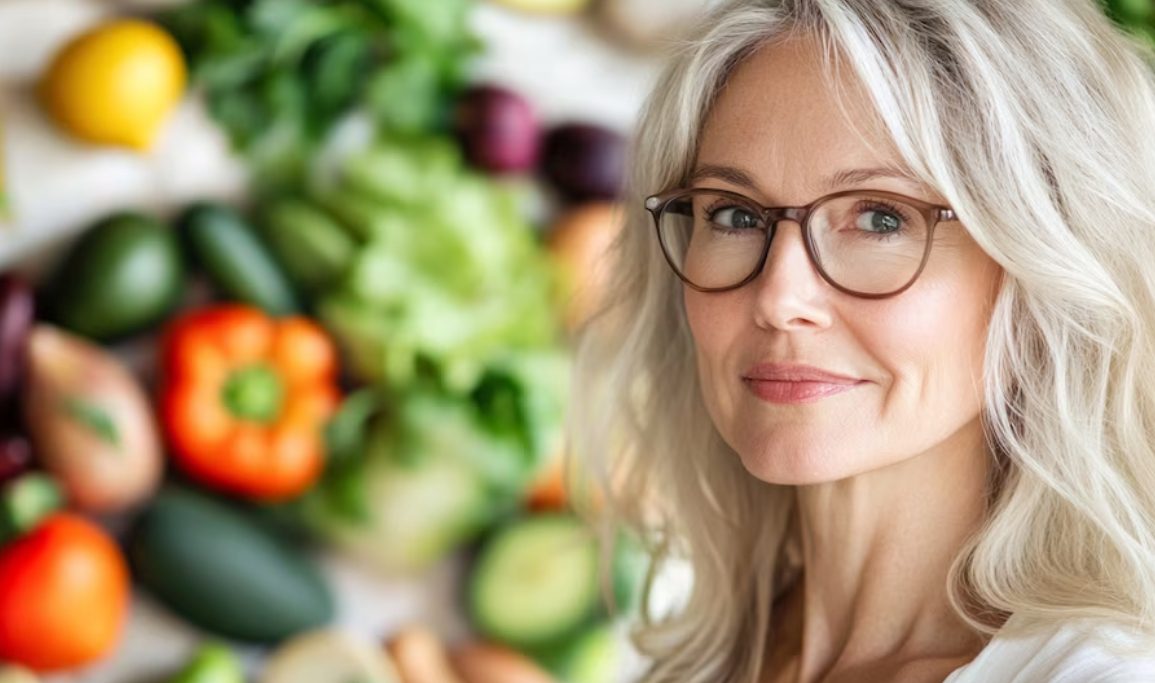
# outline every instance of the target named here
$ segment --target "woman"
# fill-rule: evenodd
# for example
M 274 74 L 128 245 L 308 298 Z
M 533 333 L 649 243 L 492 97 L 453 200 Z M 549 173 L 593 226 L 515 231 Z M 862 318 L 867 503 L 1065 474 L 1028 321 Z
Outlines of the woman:
M 605 453 L 610 508 L 651 538 L 656 558 L 683 557 L 693 566 L 694 585 L 680 611 L 645 620 L 634 640 L 654 660 L 646 681 L 1022 681 L 1155 681 L 1155 92 L 1155 80 L 1141 50 L 1113 27 L 1091 0 L 742 0 L 714 11 L 665 73 L 642 116 L 628 223 L 615 247 L 612 294 L 580 342 L 572 446 L 584 462 Z

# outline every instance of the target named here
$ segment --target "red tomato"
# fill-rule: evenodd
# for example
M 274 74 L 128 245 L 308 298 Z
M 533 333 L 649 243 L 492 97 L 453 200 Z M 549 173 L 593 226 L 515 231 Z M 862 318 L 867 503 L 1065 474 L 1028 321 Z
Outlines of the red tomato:
M 38 671 L 50 671 L 77 667 L 101 658 L 117 644 L 128 609 L 130 593 L 130 577 L 126 562 L 118 546 L 100 527 L 75 514 L 62 512 L 50 516 L 33 531 L 0 549 L 0 660 L 17 663 Z

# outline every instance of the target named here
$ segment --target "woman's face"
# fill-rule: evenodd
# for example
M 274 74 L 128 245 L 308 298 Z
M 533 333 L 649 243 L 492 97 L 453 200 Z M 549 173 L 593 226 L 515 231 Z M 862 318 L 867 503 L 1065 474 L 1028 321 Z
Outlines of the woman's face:
M 974 444 L 980 425 L 982 359 L 991 304 L 1002 272 L 955 220 L 939 223 L 926 267 L 911 288 L 892 298 L 869 300 L 842 293 L 825 282 L 810 262 L 798 223 L 780 222 L 764 267 L 756 279 L 736 290 L 707 294 L 685 287 L 685 305 L 696 348 L 697 362 L 706 406 L 722 437 L 739 453 L 745 467 L 761 480 L 782 484 L 808 484 L 832 481 L 890 465 L 953 442 Z M 821 75 L 816 43 L 797 38 L 759 51 L 736 70 L 707 118 L 696 167 L 734 168 L 749 178 L 749 185 L 724 172 L 698 176 L 691 185 L 737 191 L 767 206 L 803 206 L 832 191 L 855 189 L 885 190 L 945 206 L 943 198 L 916 181 L 901 177 L 867 177 L 831 186 L 827 181 L 839 172 L 903 166 L 871 109 L 867 96 L 846 81 L 842 109 Z M 855 380 L 848 385 L 765 380 L 769 364 L 806 365 Z

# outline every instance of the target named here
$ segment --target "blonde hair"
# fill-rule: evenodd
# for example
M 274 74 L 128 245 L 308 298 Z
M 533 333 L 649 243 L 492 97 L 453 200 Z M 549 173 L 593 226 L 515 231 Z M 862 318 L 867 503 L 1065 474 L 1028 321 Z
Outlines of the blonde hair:
M 717 94 L 734 68 L 760 46 L 801 32 L 821 38 L 827 63 L 847 63 L 864 86 L 909 170 L 944 195 L 978 244 L 1006 271 L 990 321 L 986 352 L 982 417 L 994 463 L 986 524 L 954 561 L 949 588 L 953 606 L 975 629 L 992 634 L 1007 613 L 1026 631 L 1078 617 L 1125 626 L 1155 641 L 1155 89 L 1150 54 L 1111 25 L 1093 0 L 738 0 L 716 9 L 677 53 L 645 106 L 636 139 L 625 229 L 614 245 L 610 295 L 578 340 L 570 451 L 605 490 L 608 513 L 643 533 L 657 562 L 680 555 L 692 564 L 694 583 L 683 609 L 657 619 L 644 608 L 634 644 L 654 661 L 646 681 L 756 681 L 761 674 L 773 601 L 799 560 L 790 549 L 793 489 L 756 480 L 718 435 L 702 403 L 680 284 L 664 263 L 642 201 L 645 195 L 682 184 L 693 168 L 699 131 Z

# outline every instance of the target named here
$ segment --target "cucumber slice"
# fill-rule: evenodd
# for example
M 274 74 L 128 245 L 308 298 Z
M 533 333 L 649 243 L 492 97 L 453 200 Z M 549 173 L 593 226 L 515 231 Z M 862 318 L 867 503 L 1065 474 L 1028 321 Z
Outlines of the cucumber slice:
M 472 618 L 478 630 L 490 638 L 518 648 L 533 648 L 550 645 L 581 629 L 595 617 L 600 608 L 599 553 L 596 540 L 582 522 L 572 515 L 559 514 L 526 518 L 515 522 L 497 533 L 482 550 L 470 579 L 468 600 Z

